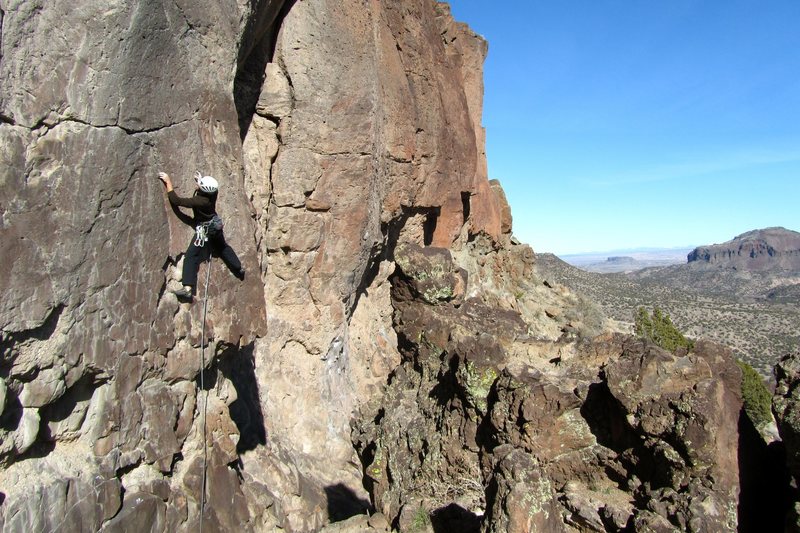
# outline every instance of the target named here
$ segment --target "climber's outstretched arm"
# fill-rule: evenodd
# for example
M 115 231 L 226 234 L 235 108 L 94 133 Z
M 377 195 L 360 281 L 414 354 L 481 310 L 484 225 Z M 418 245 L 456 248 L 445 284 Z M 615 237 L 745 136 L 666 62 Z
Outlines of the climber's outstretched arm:
M 194 227 L 194 218 L 182 212 L 178 208 L 178 204 L 172 200 L 176 195 L 169 175 L 163 172 L 159 172 L 159 178 L 165 186 L 170 202 L 170 206 L 173 212 L 179 220 L 190 227 Z
M 190 227 L 194 228 L 194 221 L 193 217 L 181 212 L 179 208 L 170 202 L 170 206 L 173 212 L 179 220 Z

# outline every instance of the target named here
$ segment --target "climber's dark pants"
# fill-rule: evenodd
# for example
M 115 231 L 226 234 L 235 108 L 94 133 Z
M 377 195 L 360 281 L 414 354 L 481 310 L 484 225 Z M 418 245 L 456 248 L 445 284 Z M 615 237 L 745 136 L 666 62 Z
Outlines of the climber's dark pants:
M 200 263 L 208 259 L 210 254 L 222 258 L 223 261 L 232 272 L 237 275 L 241 272 L 241 262 L 232 248 L 226 242 L 223 234 L 219 234 L 214 236 L 209 236 L 208 240 L 203 247 L 195 246 L 193 237 L 186 252 L 183 263 L 182 280 L 183 284 L 194 288 L 197 284 L 197 276 Z

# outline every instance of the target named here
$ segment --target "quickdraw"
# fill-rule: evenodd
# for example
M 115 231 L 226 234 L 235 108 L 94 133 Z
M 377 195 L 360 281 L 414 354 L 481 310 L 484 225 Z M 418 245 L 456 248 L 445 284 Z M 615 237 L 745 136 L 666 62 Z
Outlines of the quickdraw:
M 208 223 L 203 224 L 199 224 L 196 228 L 196 235 L 194 245 L 198 247 L 203 247 L 208 240 L 207 231 L 208 227 Z
M 196 237 L 194 243 L 198 247 L 203 247 L 208 240 L 209 232 L 212 236 L 222 233 L 223 221 L 216 213 L 210 220 L 198 225 L 195 230 L 196 232 Z

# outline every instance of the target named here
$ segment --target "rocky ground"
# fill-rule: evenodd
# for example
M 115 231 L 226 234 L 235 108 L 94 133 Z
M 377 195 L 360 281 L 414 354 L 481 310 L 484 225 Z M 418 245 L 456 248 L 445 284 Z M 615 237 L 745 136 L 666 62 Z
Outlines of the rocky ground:
M 797 326 L 800 321 L 800 308 L 787 289 L 781 293 L 788 296 L 784 299 L 754 296 L 761 295 L 766 296 L 774 285 L 774 278 L 751 274 L 734 277 L 720 270 L 698 275 L 687 271 L 683 266 L 648 270 L 630 274 L 599 274 L 587 272 L 568 265 L 551 254 L 541 254 L 537 257 L 540 275 L 571 288 L 599 304 L 607 315 L 620 322 L 622 328 L 631 328 L 635 311 L 640 306 L 651 308 L 658 306 L 668 313 L 680 330 L 691 338 L 706 338 L 730 347 L 737 357 L 747 362 L 767 378 L 771 378 L 773 365 L 784 355 L 797 347 L 800 342 Z

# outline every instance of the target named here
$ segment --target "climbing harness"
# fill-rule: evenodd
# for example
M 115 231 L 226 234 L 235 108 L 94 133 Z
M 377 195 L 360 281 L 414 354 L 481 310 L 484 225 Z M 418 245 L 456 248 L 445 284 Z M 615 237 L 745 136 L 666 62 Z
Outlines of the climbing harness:
M 197 225 L 195 231 L 196 235 L 194 245 L 198 247 L 203 247 L 208 240 L 210 236 L 217 235 L 223 231 L 223 222 L 220 216 L 216 214 L 208 221 Z
M 203 461 L 202 488 L 200 504 L 200 525 L 199 529 L 200 533 L 203 531 L 204 511 L 206 496 L 207 468 L 207 444 L 206 431 L 207 427 L 206 422 L 207 413 L 208 393 L 205 389 L 204 384 L 204 377 L 205 359 L 204 355 L 205 343 L 205 329 L 207 313 L 208 293 L 208 288 L 212 261 L 210 256 L 208 260 L 207 271 L 203 301 L 203 314 L 201 330 L 200 363 L 200 389 L 205 391 L 204 399 L 202 423 L 203 447 Z

